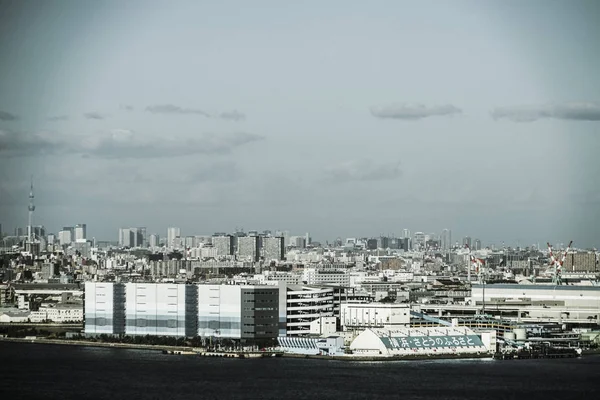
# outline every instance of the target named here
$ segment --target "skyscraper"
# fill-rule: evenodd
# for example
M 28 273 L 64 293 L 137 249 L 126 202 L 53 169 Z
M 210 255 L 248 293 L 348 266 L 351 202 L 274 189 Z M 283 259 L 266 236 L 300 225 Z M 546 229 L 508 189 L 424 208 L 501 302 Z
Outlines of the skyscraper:
M 166 246 L 168 247 L 172 247 L 173 245 L 174 239 L 181 236 L 181 233 L 180 228 L 176 227 L 169 227 L 167 230 L 167 241 Z
M 86 224 L 76 224 L 74 228 L 74 239 L 75 241 L 79 240 L 83 240 L 87 239 L 87 231 Z
M 237 256 L 240 261 L 257 261 L 260 253 L 258 237 L 256 236 L 244 236 L 242 237 L 237 237 L 238 241 Z
M 441 236 L 441 244 L 442 250 L 447 251 L 451 250 L 452 244 L 451 230 L 446 228 L 447 229 L 443 229 Z
M 265 261 L 280 260 L 284 258 L 285 245 L 284 244 L 284 237 L 263 237 L 263 256 Z
M 472 241 L 471 237 L 467 236 L 463 238 L 463 246 L 467 245 L 470 249 L 472 245 Z
M 234 247 L 234 240 L 233 236 L 229 235 L 221 235 L 217 236 L 213 236 L 211 240 L 213 246 L 217 251 L 217 256 L 228 256 L 233 255 Z
M 151 234 L 149 237 L 149 245 L 151 248 L 158 247 L 160 238 L 159 239 L 159 235 L 155 234 Z

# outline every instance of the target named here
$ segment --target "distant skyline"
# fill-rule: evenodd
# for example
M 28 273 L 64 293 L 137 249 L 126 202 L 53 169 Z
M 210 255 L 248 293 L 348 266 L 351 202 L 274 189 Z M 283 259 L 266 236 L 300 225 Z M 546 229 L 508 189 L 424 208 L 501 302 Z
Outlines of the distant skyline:
M 199 234 L 235 229 L 283 229 L 298 233 L 309 232 L 318 240 L 394 233 L 400 237 L 403 228 L 430 233 L 452 228 L 454 241 L 467 234 L 488 243 L 575 242 L 576 247 L 600 247 L 600 50 L 599 1 L 544 1 L 344 1 L 283 3 L 272 0 L 211 2 L 177 1 L 82 2 L 71 0 L 0 2 L 0 222 L 5 232 L 27 225 L 27 199 L 30 175 L 34 175 L 36 190 L 35 223 L 54 230 L 68 223 L 87 223 L 90 237 L 114 241 L 119 227 L 142 226 L 162 235 L 168 225 Z

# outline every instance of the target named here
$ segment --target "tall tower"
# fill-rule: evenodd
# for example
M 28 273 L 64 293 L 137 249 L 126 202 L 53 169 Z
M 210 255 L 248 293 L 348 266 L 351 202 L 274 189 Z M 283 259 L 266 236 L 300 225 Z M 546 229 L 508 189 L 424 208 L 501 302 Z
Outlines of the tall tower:
M 33 242 L 32 237 L 33 225 L 33 213 L 35 209 L 34 201 L 33 184 L 33 175 L 31 178 L 31 183 L 29 196 L 28 215 L 28 224 L 27 237 L 28 243 L 30 247 Z

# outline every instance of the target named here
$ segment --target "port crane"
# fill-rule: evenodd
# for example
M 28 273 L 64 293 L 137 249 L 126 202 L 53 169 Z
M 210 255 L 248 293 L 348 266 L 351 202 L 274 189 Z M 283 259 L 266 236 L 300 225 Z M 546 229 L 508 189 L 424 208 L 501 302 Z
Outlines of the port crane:
M 478 258 L 472 255 L 470 247 L 466 244 L 465 247 L 468 251 L 468 256 L 469 254 L 470 261 L 474 268 L 476 275 L 477 273 L 479 283 L 483 283 L 484 275 L 484 270 L 485 260 L 483 259 Z
M 552 245 L 549 243 L 547 243 L 549 252 L 550 262 L 549 266 L 554 267 L 553 278 L 553 284 L 558 285 L 562 285 L 562 276 L 561 278 L 562 267 L 566 259 L 567 255 L 571 248 L 573 241 L 571 240 L 559 261 L 554 255 L 552 251 Z

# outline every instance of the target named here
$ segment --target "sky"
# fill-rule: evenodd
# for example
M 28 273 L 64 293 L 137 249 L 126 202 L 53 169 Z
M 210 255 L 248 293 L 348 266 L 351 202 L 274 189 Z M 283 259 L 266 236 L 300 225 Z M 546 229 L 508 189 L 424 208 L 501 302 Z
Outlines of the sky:
M 78 223 L 87 223 L 89 237 L 116 241 L 119 227 L 142 226 L 164 237 L 168 226 L 180 227 L 183 235 L 243 230 L 287 230 L 294 234 L 309 232 L 315 240 L 400 234 L 404 228 L 436 234 L 449 227 L 455 241 L 467 235 L 495 244 L 565 243 L 572 239 L 577 247 L 600 247 L 600 25 L 596 23 L 600 3 L 594 0 L 422 1 L 188 1 L 0 1 L 0 223 L 5 233 L 27 225 L 27 207 L 30 178 L 33 174 L 36 207 L 34 222 L 53 232 Z

